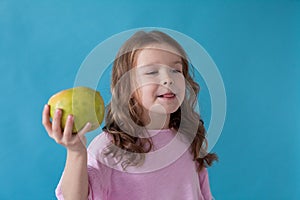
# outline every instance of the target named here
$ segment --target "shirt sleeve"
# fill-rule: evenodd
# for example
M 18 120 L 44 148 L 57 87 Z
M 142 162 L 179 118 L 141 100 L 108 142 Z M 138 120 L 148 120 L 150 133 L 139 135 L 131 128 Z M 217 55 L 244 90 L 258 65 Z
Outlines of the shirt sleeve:
M 208 172 L 206 168 L 203 168 L 199 173 L 199 179 L 201 192 L 203 196 L 204 200 L 211 200 L 213 199 L 212 196 L 210 189 L 209 179 Z

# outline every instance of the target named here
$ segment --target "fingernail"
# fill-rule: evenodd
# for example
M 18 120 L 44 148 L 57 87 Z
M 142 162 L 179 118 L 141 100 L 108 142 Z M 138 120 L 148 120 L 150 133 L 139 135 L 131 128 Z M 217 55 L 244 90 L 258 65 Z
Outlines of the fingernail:
M 60 114 L 61 110 L 60 112 L 60 109 L 56 109 L 56 113 L 59 114 Z
M 71 120 L 73 120 L 73 116 L 72 115 L 68 115 L 68 119 Z

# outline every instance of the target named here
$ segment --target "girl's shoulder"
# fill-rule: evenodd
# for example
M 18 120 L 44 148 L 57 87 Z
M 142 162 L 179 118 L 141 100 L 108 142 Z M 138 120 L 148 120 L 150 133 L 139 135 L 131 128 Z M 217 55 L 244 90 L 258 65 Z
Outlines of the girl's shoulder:
M 93 139 L 89 145 L 87 149 L 88 149 L 89 154 L 91 154 L 95 156 L 99 156 L 104 149 L 111 143 L 111 136 L 106 132 L 102 132 Z

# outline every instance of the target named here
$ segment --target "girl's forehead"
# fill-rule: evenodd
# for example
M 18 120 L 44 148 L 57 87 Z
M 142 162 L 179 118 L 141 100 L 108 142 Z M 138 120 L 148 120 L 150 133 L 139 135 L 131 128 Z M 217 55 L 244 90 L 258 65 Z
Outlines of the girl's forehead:
M 181 62 L 182 58 L 182 57 L 176 49 L 170 46 L 157 44 L 153 44 L 155 45 L 149 45 L 140 49 L 138 54 L 136 56 L 136 66 L 150 64 L 149 62 L 154 63 L 158 63 L 162 62 L 162 64 L 175 63 Z
M 163 65 L 169 65 L 167 66 L 178 64 L 182 64 L 182 58 L 178 55 L 174 53 L 164 49 L 148 48 L 141 50 L 137 56 L 136 62 L 136 66 L 139 67 L 143 66 L 156 65 L 162 64 Z

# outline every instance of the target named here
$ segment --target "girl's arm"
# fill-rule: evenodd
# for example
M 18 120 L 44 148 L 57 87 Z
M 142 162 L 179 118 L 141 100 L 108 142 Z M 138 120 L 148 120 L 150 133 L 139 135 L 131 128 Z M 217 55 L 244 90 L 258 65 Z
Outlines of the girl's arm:
M 85 133 L 91 128 L 89 123 L 81 130 L 76 134 L 72 134 L 73 122 L 74 120 L 72 115 L 68 117 L 64 131 L 62 132 L 60 124 L 62 112 L 61 110 L 57 110 L 53 118 L 52 123 L 50 122 L 49 111 L 50 110 L 48 105 L 45 105 L 43 113 L 43 124 L 48 133 L 49 136 L 54 139 L 57 143 L 62 145 L 66 147 L 67 151 L 67 155 L 66 162 L 61 185 L 64 199 L 68 200 L 87 199 L 88 197 L 88 182 L 87 159 L 87 152 L 85 144 Z
M 203 168 L 199 173 L 199 177 L 201 192 L 203 196 L 204 199 L 207 200 L 212 200 L 213 198 L 211 193 L 209 179 L 208 172 L 206 168 Z
M 85 153 L 78 153 L 67 150 L 67 155 L 65 167 L 62 178 L 61 187 L 63 196 L 65 200 L 77 200 L 87 199 L 88 197 L 88 181 L 87 160 L 87 154 Z

